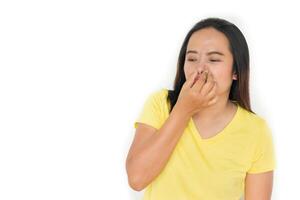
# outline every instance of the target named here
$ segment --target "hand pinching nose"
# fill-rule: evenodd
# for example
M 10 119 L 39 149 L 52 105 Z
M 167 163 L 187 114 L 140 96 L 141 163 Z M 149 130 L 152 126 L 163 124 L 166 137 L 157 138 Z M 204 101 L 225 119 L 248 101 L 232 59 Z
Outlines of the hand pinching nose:
M 205 80 L 205 84 L 207 81 L 208 75 L 208 71 L 205 71 L 203 72 L 205 77 L 204 76 Z

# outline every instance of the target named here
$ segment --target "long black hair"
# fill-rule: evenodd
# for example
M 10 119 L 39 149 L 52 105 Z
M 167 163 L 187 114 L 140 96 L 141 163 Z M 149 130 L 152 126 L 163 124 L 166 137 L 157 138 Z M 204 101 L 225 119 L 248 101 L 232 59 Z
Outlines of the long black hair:
M 230 90 L 229 99 L 238 103 L 242 107 L 250 112 L 254 113 L 251 109 L 249 91 L 249 53 L 248 46 L 246 40 L 244 36 L 237 26 L 230 22 L 223 19 L 217 18 L 207 18 L 202 20 L 195 24 L 185 37 L 184 41 L 180 50 L 179 56 L 177 64 L 177 70 L 176 75 L 173 86 L 174 90 L 168 90 L 168 95 L 167 99 L 170 104 L 170 112 L 171 112 L 176 103 L 181 89 L 183 85 L 186 80 L 184 72 L 184 66 L 186 54 L 187 47 L 189 40 L 193 33 L 201 29 L 207 28 L 211 27 L 221 32 L 226 36 L 229 41 L 230 47 L 230 51 L 233 56 L 233 73 L 236 73 L 237 77 L 237 80 L 233 80 Z

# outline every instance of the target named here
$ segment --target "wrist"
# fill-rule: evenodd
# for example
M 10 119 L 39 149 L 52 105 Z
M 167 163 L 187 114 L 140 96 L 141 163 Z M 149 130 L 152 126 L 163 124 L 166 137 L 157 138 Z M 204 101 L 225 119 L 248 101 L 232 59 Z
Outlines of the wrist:
M 181 105 L 176 103 L 172 111 L 173 112 L 177 114 L 179 116 L 184 120 L 188 120 L 192 117 L 192 113 L 190 112 L 182 106 Z

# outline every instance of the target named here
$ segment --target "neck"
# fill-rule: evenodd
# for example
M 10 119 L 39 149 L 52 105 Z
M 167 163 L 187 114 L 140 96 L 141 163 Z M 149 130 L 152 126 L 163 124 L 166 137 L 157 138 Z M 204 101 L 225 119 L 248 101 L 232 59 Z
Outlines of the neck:
M 193 115 L 193 118 L 196 119 L 207 120 L 211 120 L 218 119 L 226 114 L 231 111 L 235 109 L 236 105 L 229 100 L 228 96 L 218 96 L 218 99 L 216 103 L 207 107 L 204 108 L 200 111 Z

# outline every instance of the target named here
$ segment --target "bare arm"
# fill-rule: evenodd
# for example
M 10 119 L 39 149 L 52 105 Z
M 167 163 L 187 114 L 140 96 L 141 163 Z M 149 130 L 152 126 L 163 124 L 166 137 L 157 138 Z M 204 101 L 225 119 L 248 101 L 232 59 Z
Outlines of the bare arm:
M 135 137 L 129 151 L 126 162 L 126 167 L 128 178 L 129 185 L 135 190 L 139 191 L 143 189 L 160 173 L 167 163 L 167 162 L 183 132 L 187 124 L 190 117 L 188 114 L 184 114 L 179 107 L 175 105 L 173 109 L 168 118 L 160 129 L 158 130 L 150 126 L 146 125 L 140 123 L 137 128 L 136 132 Z
M 273 181 L 273 171 L 269 171 L 269 172 L 254 174 L 247 174 L 245 184 L 245 200 L 271 200 L 272 189 Z
M 183 85 L 176 103 L 169 116 L 159 130 L 145 124 L 140 123 L 137 128 L 135 136 L 126 160 L 126 170 L 127 172 L 129 185 L 135 190 L 139 191 L 143 189 L 158 176 L 167 163 L 191 116 L 198 110 L 200 110 L 204 107 L 212 104 L 216 102 L 216 85 L 211 74 L 206 73 L 202 73 L 198 77 L 200 78 L 196 80 L 198 74 L 196 70 Z

